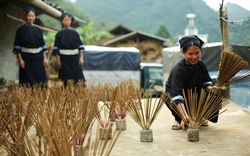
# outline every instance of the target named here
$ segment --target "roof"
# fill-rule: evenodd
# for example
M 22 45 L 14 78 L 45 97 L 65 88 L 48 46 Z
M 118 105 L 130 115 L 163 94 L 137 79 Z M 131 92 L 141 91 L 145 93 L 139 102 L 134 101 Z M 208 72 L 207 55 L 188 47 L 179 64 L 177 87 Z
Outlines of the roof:
M 20 7 L 24 8 L 28 6 L 31 6 L 35 8 L 38 15 L 41 14 L 45 13 L 52 17 L 53 17 L 58 20 L 59 20 L 62 13 L 67 12 L 67 11 L 63 9 L 58 5 L 54 3 L 49 2 L 46 0 L 8 0 L 8 2 L 12 3 Z M 82 24 L 86 23 L 85 21 L 79 18 L 74 16 L 75 19 L 72 24 L 72 27 L 77 27 Z
M 84 47 L 85 49 L 85 51 L 93 51 L 108 52 L 117 52 L 121 51 L 126 52 L 134 52 L 138 53 L 140 52 L 137 48 L 133 47 L 110 47 L 98 46 L 92 45 L 88 45 Z
M 168 39 L 154 35 L 141 31 L 137 31 L 137 30 L 126 27 L 122 25 L 119 25 L 117 26 L 109 31 L 109 32 L 115 36 L 114 38 L 110 39 L 100 40 L 100 42 L 99 43 L 104 46 L 108 46 L 114 44 L 118 42 L 122 42 L 133 39 L 133 38 L 137 41 L 146 40 L 144 39 L 156 40 L 163 43 L 163 46 L 167 47 L 168 45 L 166 44 L 170 41 Z
M 150 34 L 140 31 L 133 31 L 131 32 L 120 36 L 110 40 L 102 44 L 105 46 L 106 46 L 119 42 L 128 40 L 132 38 L 136 38 L 140 40 L 141 39 L 145 39 L 145 38 L 157 40 L 161 42 L 166 46 L 166 45 L 168 41 L 167 39 L 160 37 Z
M 116 35 L 123 35 L 129 33 L 133 31 L 136 31 L 134 30 L 121 25 L 119 25 L 109 31 L 111 34 Z

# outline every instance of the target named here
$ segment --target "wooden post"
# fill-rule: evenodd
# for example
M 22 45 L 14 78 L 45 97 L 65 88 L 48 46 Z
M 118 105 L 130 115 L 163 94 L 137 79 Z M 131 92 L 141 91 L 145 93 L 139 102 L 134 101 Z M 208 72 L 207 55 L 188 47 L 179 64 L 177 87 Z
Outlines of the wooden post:
M 221 29 L 222 41 L 221 56 L 222 59 L 222 52 L 225 50 L 229 50 L 229 46 L 228 33 L 228 21 L 227 23 L 228 19 L 227 11 L 226 8 L 224 12 L 223 10 L 223 6 L 224 0 L 222 0 L 222 4 L 221 4 L 219 9 L 220 25 Z M 227 98 L 231 98 L 232 96 L 231 89 L 229 85 L 228 91 L 229 97 Z
M 222 47 L 222 51 L 225 50 L 229 49 L 228 31 L 228 24 L 227 22 L 228 18 L 227 14 L 227 10 L 223 11 L 222 8 L 223 10 L 223 1 L 225 0 L 222 0 L 222 5 L 221 3 L 219 11 L 220 19 L 221 32 L 222 38 L 222 43 L 223 41 Z

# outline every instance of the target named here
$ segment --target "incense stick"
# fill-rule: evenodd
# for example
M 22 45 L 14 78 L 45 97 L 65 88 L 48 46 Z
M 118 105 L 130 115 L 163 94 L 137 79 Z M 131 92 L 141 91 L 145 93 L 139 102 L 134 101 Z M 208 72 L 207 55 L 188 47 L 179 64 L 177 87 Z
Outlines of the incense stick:
M 229 105 L 229 100 L 225 99 L 224 99 L 218 95 L 212 92 L 207 92 L 203 89 L 200 91 L 199 96 L 195 89 L 194 93 L 191 89 L 187 90 L 187 94 L 183 89 L 184 102 L 188 115 L 188 119 L 179 112 L 176 105 L 172 99 L 171 94 L 167 92 L 168 93 L 164 94 L 165 98 L 165 103 L 170 106 L 170 107 L 183 121 L 189 128 L 198 128 L 208 120 L 210 120 L 220 114 L 214 114 L 217 112 L 225 112 L 221 110 L 221 109 L 227 105 L 228 103 Z
M 127 110 L 128 115 L 144 130 L 149 130 L 155 120 L 161 109 L 163 105 L 163 101 L 162 97 L 157 99 L 156 100 L 153 104 L 152 96 L 147 90 L 144 95 L 142 89 L 138 89 L 134 92 L 136 92 L 135 96 L 131 97 L 128 103 Z M 142 101 L 143 99 L 144 103 L 142 105 Z M 134 97 L 137 99 L 139 100 L 135 100 Z M 141 99 L 141 97 L 142 93 L 143 95 Z
M 218 78 L 216 86 L 221 88 L 221 87 L 230 85 L 231 84 L 236 82 L 241 81 L 250 77 L 250 71 L 247 71 L 241 72 L 248 64 L 249 63 L 236 54 L 232 52 L 228 51 L 223 51 L 222 53 L 221 64 L 219 70 Z M 237 75 L 237 77 L 233 77 L 236 75 Z M 238 76 L 237 74 L 238 72 Z

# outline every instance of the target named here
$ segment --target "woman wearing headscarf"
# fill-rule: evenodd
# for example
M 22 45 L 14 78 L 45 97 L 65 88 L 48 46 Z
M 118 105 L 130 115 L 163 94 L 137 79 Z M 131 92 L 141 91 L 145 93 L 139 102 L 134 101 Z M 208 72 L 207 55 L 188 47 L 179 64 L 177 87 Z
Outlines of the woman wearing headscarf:
M 59 69 L 59 76 L 57 77 L 63 81 L 65 86 L 67 85 L 67 80 L 72 80 L 76 83 L 80 81 L 85 81 L 85 80 L 81 66 L 82 66 L 84 62 L 83 55 L 84 50 L 84 46 L 77 31 L 71 28 L 71 23 L 72 23 L 74 19 L 71 15 L 67 13 L 63 13 L 61 17 L 61 22 L 63 29 L 59 31 L 56 35 L 53 51 L 53 53 L 56 57 L 57 65 Z
M 204 43 L 198 36 L 194 35 L 190 36 L 185 36 L 179 40 L 181 52 L 184 58 L 178 62 L 173 68 L 170 73 L 169 77 L 166 83 L 166 89 L 165 91 L 170 93 L 173 100 L 178 110 L 181 114 L 186 120 L 189 118 L 184 104 L 184 100 L 183 91 L 192 90 L 196 90 L 197 93 L 200 93 L 201 89 L 205 89 L 207 91 L 212 91 L 218 94 L 220 90 L 215 86 L 212 86 L 212 80 L 210 77 L 206 66 L 202 60 L 200 60 L 201 54 L 201 49 Z M 175 119 L 175 121 L 172 127 L 173 130 L 177 130 L 185 127 L 185 125 L 181 118 L 167 105 Z M 217 122 L 217 116 L 210 121 Z M 207 122 L 202 125 L 204 126 L 208 126 Z
M 24 14 L 24 19 L 26 23 L 19 27 L 16 32 L 14 44 L 13 53 L 17 55 L 19 67 L 19 83 L 23 85 L 24 84 L 32 86 L 36 84 L 43 84 L 47 83 L 47 76 L 44 68 L 48 66 L 47 57 L 46 59 L 47 48 L 44 41 L 43 36 L 42 30 L 34 25 L 34 22 L 36 18 L 36 14 L 34 8 L 30 7 L 24 9 L 23 16 Z

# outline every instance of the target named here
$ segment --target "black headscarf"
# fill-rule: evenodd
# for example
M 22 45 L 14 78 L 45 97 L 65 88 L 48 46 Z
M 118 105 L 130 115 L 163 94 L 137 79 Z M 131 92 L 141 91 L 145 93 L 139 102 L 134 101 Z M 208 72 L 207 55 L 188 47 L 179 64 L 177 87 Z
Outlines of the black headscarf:
M 193 46 L 197 46 L 201 49 L 204 44 L 204 40 L 203 42 L 199 37 L 195 35 L 190 35 L 192 36 L 186 36 L 182 37 L 179 41 L 180 45 L 180 49 L 181 49 L 185 52 L 187 49 L 189 47 L 195 45 Z

